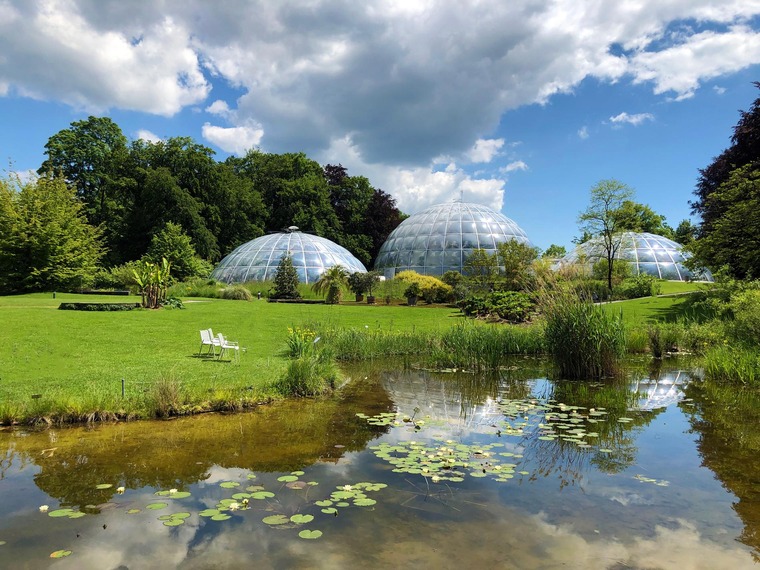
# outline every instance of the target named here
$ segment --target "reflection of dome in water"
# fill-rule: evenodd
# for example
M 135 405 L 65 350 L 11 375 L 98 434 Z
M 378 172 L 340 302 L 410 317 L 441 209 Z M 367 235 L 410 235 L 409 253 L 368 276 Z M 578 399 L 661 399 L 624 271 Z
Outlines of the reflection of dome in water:
M 439 276 L 450 270 L 461 271 L 468 256 L 476 249 L 484 249 L 490 254 L 495 253 L 498 244 L 513 240 L 530 245 L 527 235 L 514 221 L 484 205 L 456 201 L 433 206 L 406 219 L 391 233 L 379 251 L 374 268 L 389 277 L 400 271 L 412 270 L 422 274 Z
M 307 283 L 314 283 L 326 269 L 338 265 L 343 266 L 349 273 L 366 272 L 365 266 L 345 248 L 327 239 L 298 231 L 297 227 L 293 226 L 287 231 L 261 236 L 238 247 L 223 259 L 212 272 L 211 277 L 224 283 L 273 280 L 281 258 L 286 252 L 290 254 L 300 282 Z
M 691 379 L 684 371 L 677 370 L 660 375 L 656 378 L 647 378 L 639 379 L 631 385 L 632 389 L 639 393 L 640 398 L 637 409 L 642 410 L 654 410 L 660 408 L 664 408 L 681 401 L 684 397 L 683 388 Z
M 460 385 L 456 382 L 445 382 L 423 371 L 409 371 L 383 374 L 382 385 L 401 414 L 418 419 L 429 417 L 431 421 L 442 422 L 448 426 L 458 428 L 462 431 L 481 433 L 494 433 L 493 424 L 505 418 L 496 400 L 486 396 L 484 402 L 469 401 L 463 396 Z
M 691 256 L 684 251 L 681 245 L 665 237 L 649 233 L 624 232 L 621 237 L 620 245 L 613 259 L 628 261 L 634 275 L 645 273 L 661 279 L 682 281 L 693 280 L 713 281 L 713 277 L 707 268 L 695 273 L 686 268 L 682 263 Z M 606 258 L 606 252 L 600 238 L 595 238 L 578 246 L 570 253 L 561 260 L 560 265 L 577 263 L 592 264 Z

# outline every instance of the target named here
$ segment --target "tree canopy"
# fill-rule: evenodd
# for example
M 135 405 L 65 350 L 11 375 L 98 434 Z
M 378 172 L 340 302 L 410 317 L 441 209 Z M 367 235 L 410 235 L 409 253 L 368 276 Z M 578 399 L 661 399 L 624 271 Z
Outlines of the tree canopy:
M 403 218 L 393 199 L 362 176 L 351 176 L 341 164 L 322 166 L 302 153 L 270 154 L 254 149 L 242 157 L 231 157 L 222 162 L 217 161 L 212 150 L 187 137 L 176 137 L 156 142 L 137 140 L 130 144 L 118 125 L 108 118 L 90 116 L 51 136 L 45 146 L 47 158 L 37 171 L 44 176 L 59 174 L 81 201 L 86 222 L 102 231 L 105 251 L 104 264 L 110 267 L 145 256 L 154 237 L 169 224 L 177 224 L 190 239 L 199 257 L 214 263 L 238 246 L 267 232 L 279 231 L 291 225 L 331 240 L 348 249 L 367 266 L 371 265 L 383 242 Z
M 607 179 L 599 182 L 590 189 L 590 204 L 579 216 L 579 225 L 582 232 L 598 237 L 602 256 L 607 261 L 607 278 L 609 290 L 613 287 L 612 280 L 614 269 L 614 257 L 621 244 L 621 233 L 624 229 L 619 212 L 626 201 L 630 201 L 634 193 L 632 189 L 623 183 L 613 179 Z
M 103 252 L 100 230 L 87 223 L 82 204 L 63 178 L 44 175 L 25 183 L 18 180 L 0 180 L 0 292 L 6 293 L 71 289 L 89 285 Z
M 696 238 L 690 247 L 695 253 L 696 260 L 714 270 L 725 267 L 731 276 L 739 278 L 760 278 L 760 220 L 757 213 L 760 202 L 758 175 L 760 168 L 760 97 L 757 97 L 748 111 L 740 111 L 740 119 L 734 128 L 730 146 L 714 159 L 712 163 L 700 171 L 700 177 L 694 193 L 696 198 L 691 204 L 693 212 L 701 217 L 701 223 L 696 232 Z M 760 89 L 760 81 L 754 84 Z

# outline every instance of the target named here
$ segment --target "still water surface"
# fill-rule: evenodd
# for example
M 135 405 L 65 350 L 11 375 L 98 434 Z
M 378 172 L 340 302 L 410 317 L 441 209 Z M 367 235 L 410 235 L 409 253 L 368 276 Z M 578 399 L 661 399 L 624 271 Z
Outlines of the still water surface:
M 706 389 L 685 366 L 632 371 L 624 381 L 593 385 L 549 381 L 539 362 L 525 361 L 493 378 L 386 369 L 381 366 L 350 371 L 353 379 L 334 400 L 274 404 L 248 414 L 201 416 L 165 422 L 140 422 L 60 429 L 0 431 L 0 568 L 7 568 L 333 568 L 678 568 L 754 568 L 760 549 L 760 428 L 754 396 Z M 49 557 L 59 549 L 72 553 L 58 560 Z

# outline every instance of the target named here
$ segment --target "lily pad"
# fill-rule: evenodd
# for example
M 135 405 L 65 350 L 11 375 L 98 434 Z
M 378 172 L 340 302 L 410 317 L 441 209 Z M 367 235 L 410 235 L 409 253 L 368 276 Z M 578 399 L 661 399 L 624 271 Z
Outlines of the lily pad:
M 296 514 L 290 517 L 290 521 L 296 524 L 305 524 L 309 522 L 313 521 L 314 517 L 311 515 Z
M 377 501 L 367 498 L 360 498 L 362 499 L 357 499 L 354 501 L 354 505 L 362 507 L 375 505 Z
M 223 521 L 232 518 L 231 516 L 223 513 L 218 514 L 211 517 L 211 520 L 216 521 Z
M 135 508 L 134 508 L 126 511 L 127 514 L 135 514 L 141 512 L 141 509 Z
M 276 515 L 270 515 L 261 520 L 266 524 L 274 526 L 279 525 L 287 524 L 291 521 L 288 517 L 282 514 L 278 514 Z
M 258 491 L 251 494 L 251 498 L 254 499 L 265 499 L 274 497 L 275 495 L 274 493 L 267 491 Z
M 113 485 L 108 483 L 104 483 L 100 484 L 97 484 L 95 487 L 96 489 L 101 490 L 109 489 L 109 488 L 113 487 Z
M 330 514 L 337 515 L 338 512 L 336 508 L 330 507 L 326 508 L 320 509 L 322 510 L 320 511 L 326 514 Z
M 294 475 L 287 475 L 283 476 L 277 478 L 278 481 L 283 482 L 292 482 L 298 480 L 298 477 Z
M 221 514 L 221 512 L 217 509 L 206 509 L 199 512 L 199 516 L 204 517 L 212 517 Z
M 76 511 L 70 508 L 65 508 L 63 509 L 59 509 L 52 511 L 48 513 L 50 517 L 56 518 L 63 517 L 68 517 Z
M 241 485 L 237 482 L 230 481 L 226 481 L 221 483 L 220 482 L 220 487 L 228 489 L 235 488 L 239 487 Z
M 152 510 L 159 510 L 167 507 L 169 503 L 157 502 L 155 503 L 151 503 L 146 506 L 147 509 Z
M 61 549 L 63 550 L 58 550 L 53 552 L 50 554 L 50 558 L 57 559 L 63 558 L 71 555 L 73 551 L 69 550 L 67 550 Z
M 317 539 L 321 537 L 323 533 L 318 530 L 303 530 L 299 532 L 299 537 L 303 539 Z

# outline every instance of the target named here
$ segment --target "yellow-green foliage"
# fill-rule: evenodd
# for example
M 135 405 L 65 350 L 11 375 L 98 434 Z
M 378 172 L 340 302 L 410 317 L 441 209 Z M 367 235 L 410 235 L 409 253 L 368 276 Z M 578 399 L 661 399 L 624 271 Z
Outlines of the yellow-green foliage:
M 432 276 L 423 275 L 411 270 L 405 270 L 396 274 L 395 279 L 409 285 L 413 283 L 417 283 L 421 290 L 421 295 L 427 302 L 446 302 L 453 294 L 453 288 L 437 278 Z

